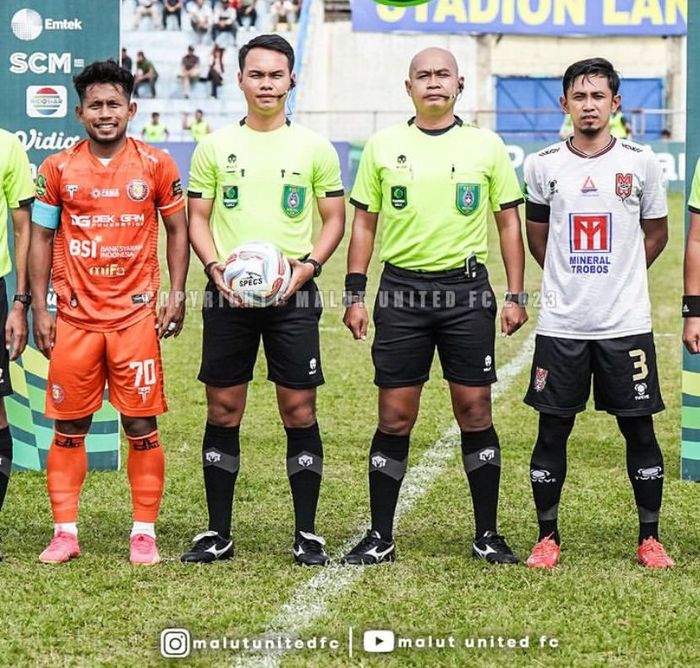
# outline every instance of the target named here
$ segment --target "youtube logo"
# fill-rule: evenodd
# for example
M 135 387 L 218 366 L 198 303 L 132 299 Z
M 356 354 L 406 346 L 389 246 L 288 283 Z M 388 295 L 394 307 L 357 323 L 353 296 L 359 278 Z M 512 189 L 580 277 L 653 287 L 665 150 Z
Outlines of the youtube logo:
M 393 631 L 387 630 L 370 630 L 364 632 L 363 641 L 363 647 L 366 652 L 375 653 L 387 653 L 392 652 L 395 648 L 395 635 Z

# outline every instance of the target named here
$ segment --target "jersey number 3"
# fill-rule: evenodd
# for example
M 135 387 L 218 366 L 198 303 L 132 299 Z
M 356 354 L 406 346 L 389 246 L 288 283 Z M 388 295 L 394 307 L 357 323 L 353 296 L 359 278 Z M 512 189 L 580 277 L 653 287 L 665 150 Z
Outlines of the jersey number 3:
M 644 351 L 640 349 L 630 350 L 628 355 L 632 358 L 638 358 L 634 363 L 634 368 L 638 370 L 638 373 L 633 374 L 632 379 L 634 382 L 644 380 L 648 375 L 649 371 L 646 362 L 646 355 Z

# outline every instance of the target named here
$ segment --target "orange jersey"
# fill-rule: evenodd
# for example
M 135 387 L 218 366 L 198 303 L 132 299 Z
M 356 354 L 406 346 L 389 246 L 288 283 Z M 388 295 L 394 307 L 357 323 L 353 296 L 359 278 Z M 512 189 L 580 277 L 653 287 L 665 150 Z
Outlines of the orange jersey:
M 166 216 L 181 210 L 185 206 L 177 167 L 170 156 L 140 141 L 129 138 L 121 151 L 105 166 L 91 153 L 87 139 L 46 159 L 39 169 L 37 180 L 37 199 L 47 205 L 60 208 L 60 218 L 54 239 L 52 284 L 57 296 L 58 315 L 76 327 L 96 331 L 113 331 L 127 327 L 155 310 L 160 281 L 158 255 L 158 212 Z

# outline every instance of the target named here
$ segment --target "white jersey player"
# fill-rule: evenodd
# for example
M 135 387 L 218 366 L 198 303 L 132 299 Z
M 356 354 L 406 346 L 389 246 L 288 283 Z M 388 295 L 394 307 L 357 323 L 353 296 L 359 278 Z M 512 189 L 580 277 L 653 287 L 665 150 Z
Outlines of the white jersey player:
M 654 434 L 652 415 L 664 409 L 657 372 L 646 271 L 665 246 L 667 239 L 667 207 L 664 176 L 654 153 L 640 145 L 610 136 L 609 117 L 620 107 L 619 76 L 607 60 L 596 58 L 573 63 L 564 74 L 562 108 L 571 115 L 575 133 L 565 141 L 552 145 L 530 159 L 525 168 L 527 234 L 531 252 L 543 269 L 542 298 L 531 377 L 525 401 L 540 412 L 539 431 L 531 462 L 531 479 L 540 528 L 539 539 L 527 564 L 532 567 L 552 568 L 559 560 L 558 506 L 566 471 L 566 444 L 577 414 L 585 409 L 593 377 L 595 407 L 615 416 L 626 441 L 628 472 L 634 491 L 640 522 L 638 560 L 647 567 L 670 567 L 673 563 L 658 540 L 658 521 L 662 495 L 663 457 Z

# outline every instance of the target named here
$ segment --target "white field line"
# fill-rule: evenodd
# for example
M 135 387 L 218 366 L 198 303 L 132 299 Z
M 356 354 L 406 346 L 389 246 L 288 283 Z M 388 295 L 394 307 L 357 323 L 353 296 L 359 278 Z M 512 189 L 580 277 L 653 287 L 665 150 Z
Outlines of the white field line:
M 259 639 L 275 639 L 280 636 L 295 640 L 305 630 L 326 614 L 329 603 L 363 575 L 363 567 L 340 566 L 339 558 L 363 538 L 367 527 L 363 527 L 333 555 L 333 562 L 299 587 L 287 603 L 282 606 L 269 623 L 266 631 Z M 418 501 L 427 493 L 434 482 L 445 470 L 459 443 L 459 428 L 453 423 L 423 455 L 418 464 L 410 468 L 403 483 L 395 517 L 397 524 L 403 515 L 411 511 Z M 498 371 L 499 380 L 493 390 L 493 399 L 496 400 L 509 390 L 515 378 L 531 361 L 534 348 L 534 335 L 526 338 L 516 357 Z M 277 668 L 287 649 L 269 650 L 264 654 L 249 654 L 237 657 L 234 665 L 240 668 L 264 667 Z

